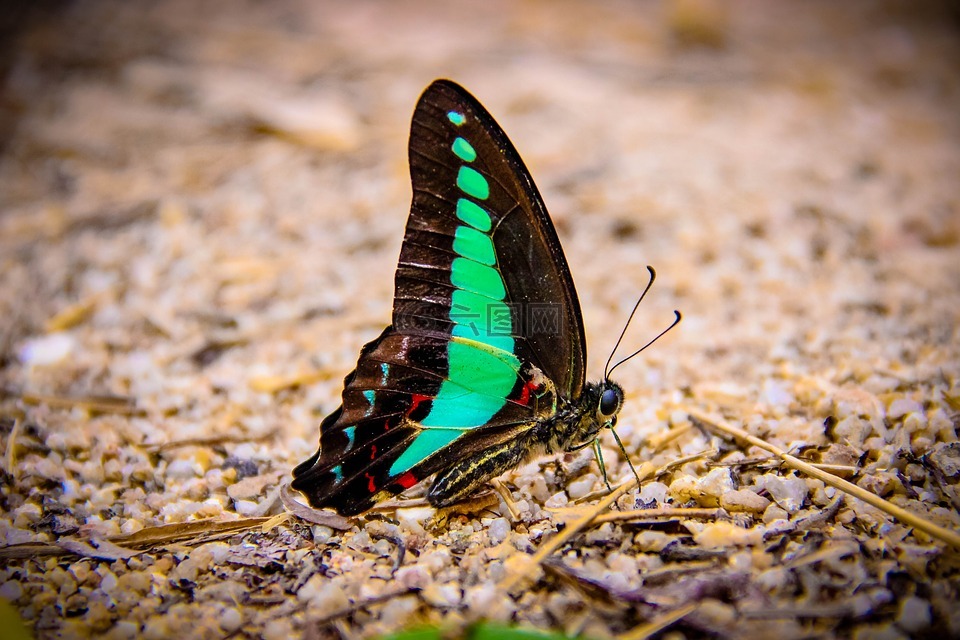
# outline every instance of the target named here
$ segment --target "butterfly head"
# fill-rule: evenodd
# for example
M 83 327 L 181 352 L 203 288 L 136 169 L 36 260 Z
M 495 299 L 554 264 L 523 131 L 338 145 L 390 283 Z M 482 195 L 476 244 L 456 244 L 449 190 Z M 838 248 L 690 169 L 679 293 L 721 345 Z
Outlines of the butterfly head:
M 612 428 L 616 425 L 617 419 L 617 415 L 623 406 L 624 398 L 624 394 L 622 388 L 616 383 L 608 379 L 606 379 L 600 383 L 600 388 L 599 399 L 596 405 L 596 421 L 603 427 L 608 428 Z

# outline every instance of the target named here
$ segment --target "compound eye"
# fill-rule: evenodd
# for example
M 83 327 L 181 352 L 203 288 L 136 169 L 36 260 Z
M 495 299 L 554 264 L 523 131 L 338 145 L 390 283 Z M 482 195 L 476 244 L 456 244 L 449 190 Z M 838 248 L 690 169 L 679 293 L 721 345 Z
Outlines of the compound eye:
M 599 406 L 600 413 L 605 416 L 611 416 L 615 414 L 619 408 L 620 402 L 619 395 L 616 390 L 612 388 L 607 388 L 602 394 Z

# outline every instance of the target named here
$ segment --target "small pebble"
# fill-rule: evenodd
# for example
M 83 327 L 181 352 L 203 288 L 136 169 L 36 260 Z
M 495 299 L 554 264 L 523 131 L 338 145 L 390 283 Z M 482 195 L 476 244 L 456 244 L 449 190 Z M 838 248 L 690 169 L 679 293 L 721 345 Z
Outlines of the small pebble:
M 549 497 L 544 503 L 544 507 L 548 509 L 562 508 L 569 504 L 569 500 L 565 491 L 560 491 Z
M 106 640 L 133 640 L 139 636 L 140 626 L 135 622 L 123 620 L 119 620 L 111 626 L 111 628 L 104 634 L 100 636 Z
M 640 551 L 648 553 L 658 553 L 664 549 L 667 545 L 675 539 L 674 537 L 662 532 L 654 531 L 641 531 L 634 536 L 634 543 Z
M 801 478 L 794 476 L 781 477 L 773 473 L 769 473 L 755 478 L 754 485 L 759 489 L 764 489 L 769 492 L 778 505 L 790 513 L 796 512 L 803 506 L 808 494 L 808 488 L 806 482 Z
M 503 542 L 509 534 L 512 528 L 508 520 L 502 517 L 493 519 L 488 526 L 488 534 L 492 545 L 497 545 Z
M 185 459 L 178 459 L 170 462 L 167 467 L 166 472 L 166 477 L 174 479 L 185 479 L 197 477 L 200 474 L 195 462 Z
M 694 541 L 698 544 L 708 548 L 720 548 L 730 546 L 746 546 L 763 544 L 763 532 L 757 527 L 748 529 L 726 522 L 714 522 L 705 526 L 699 531 L 694 533 Z
M 417 596 L 409 595 L 391 598 L 380 610 L 379 622 L 389 629 L 396 629 L 401 628 L 406 625 L 407 620 L 415 613 L 420 606 Z
M 326 544 L 333 536 L 333 529 L 323 525 L 313 525 L 311 528 L 313 542 L 318 545 Z
M 18 349 L 17 356 L 22 364 L 30 366 L 42 366 L 55 364 L 66 358 L 75 349 L 76 341 L 68 332 L 57 332 L 27 340 Z
M 227 607 L 220 612 L 219 621 L 219 627 L 228 633 L 232 633 L 238 630 L 241 626 L 243 622 L 243 616 L 237 608 L 233 607 Z
M 892 420 L 901 418 L 911 413 L 923 413 L 923 409 L 921 404 L 915 400 L 908 398 L 897 398 L 892 402 L 887 410 L 887 417 Z
M 776 520 L 786 520 L 789 516 L 789 514 L 777 504 L 771 502 L 767 508 L 763 512 L 762 520 L 766 525 Z
M 432 607 L 451 607 L 456 606 L 460 603 L 462 596 L 462 591 L 459 585 L 453 582 L 449 582 L 441 584 L 435 583 L 430 583 L 420 592 L 420 596 L 426 603 Z
M 916 634 L 928 628 L 932 622 L 932 613 L 930 604 L 925 600 L 915 596 L 911 596 L 903 599 L 899 605 L 899 612 L 897 618 L 897 626 L 908 633 L 912 634 Z
M 331 613 L 349 607 L 349 601 L 341 585 L 333 582 L 328 578 L 319 574 L 315 574 L 297 591 L 297 597 L 300 602 L 307 603 L 319 615 Z
M 576 500 L 581 498 L 593 491 L 598 478 L 594 473 L 589 473 L 569 483 L 566 488 L 567 493 L 572 500 Z
M 669 488 L 666 484 L 657 481 L 644 484 L 640 492 L 639 497 L 640 501 L 646 504 L 656 500 L 657 505 L 661 506 L 666 505 Z
M 833 428 L 834 435 L 838 442 L 848 444 L 855 449 L 861 449 L 864 442 L 871 432 L 871 425 L 867 422 L 855 415 L 850 415 L 839 421 Z
M 766 508 L 771 504 L 770 500 L 759 495 L 755 492 L 748 489 L 741 489 L 724 493 L 720 498 L 720 506 L 730 512 L 763 513 Z
M 99 590 L 106 594 L 111 595 L 115 592 L 118 586 L 118 578 L 113 572 L 107 569 L 97 571 L 101 576 Z
M 234 502 L 234 510 L 240 515 L 246 517 L 253 517 L 259 512 L 259 503 L 248 500 L 238 500 Z
M 264 625 L 262 636 L 263 640 L 288 640 L 294 636 L 292 622 L 285 618 L 273 618 Z
M 12 603 L 18 601 L 23 594 L 23 590 L 19 582 L 11 580 L 9 580 L 0 585 L 0 598 Z
M 496 585 L 488 583 L 470 586 L 465 590 L 464 599 L 469 610 L 479 617 L 496 622 L 507 622 L 512 619 L 517 606 L 513 599 L 498 589 Z
M 42 516 L 42 510 L 40 506 L 32 502 L 27 502 L 14 510 L 14 526 L 19 529 L 26 529 L 40 520 Z

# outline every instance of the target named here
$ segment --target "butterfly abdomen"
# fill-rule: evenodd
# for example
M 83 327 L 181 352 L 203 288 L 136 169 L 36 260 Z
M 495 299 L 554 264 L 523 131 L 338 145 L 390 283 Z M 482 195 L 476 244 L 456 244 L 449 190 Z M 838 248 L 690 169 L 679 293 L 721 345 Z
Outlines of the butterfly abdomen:
M 441 507 L 453 504 L 466 498 L 489 480 L 516 466 L 535 453 L 535 441 L 528 435 L 490 447 L 438 474 L 426 496 L 433 506 Z

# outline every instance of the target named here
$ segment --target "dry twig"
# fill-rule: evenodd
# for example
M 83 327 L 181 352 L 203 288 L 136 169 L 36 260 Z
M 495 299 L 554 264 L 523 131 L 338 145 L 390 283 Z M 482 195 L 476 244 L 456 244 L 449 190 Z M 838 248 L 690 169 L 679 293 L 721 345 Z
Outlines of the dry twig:
M 826 484 L 840 490 L 885 512 L 906 524 L 922 531 L 935 538 L 960 549 L 960 535 L 893 504 L 886 500 L 849 482 L 820 469 L 789 454 L 778 447 L 720 419 L 693 408 L 687 408 L 687 413 L 695 420 L 714 431 L 720 432 L 770 452 L 781 459 L 789 467 L 820 480 Z

